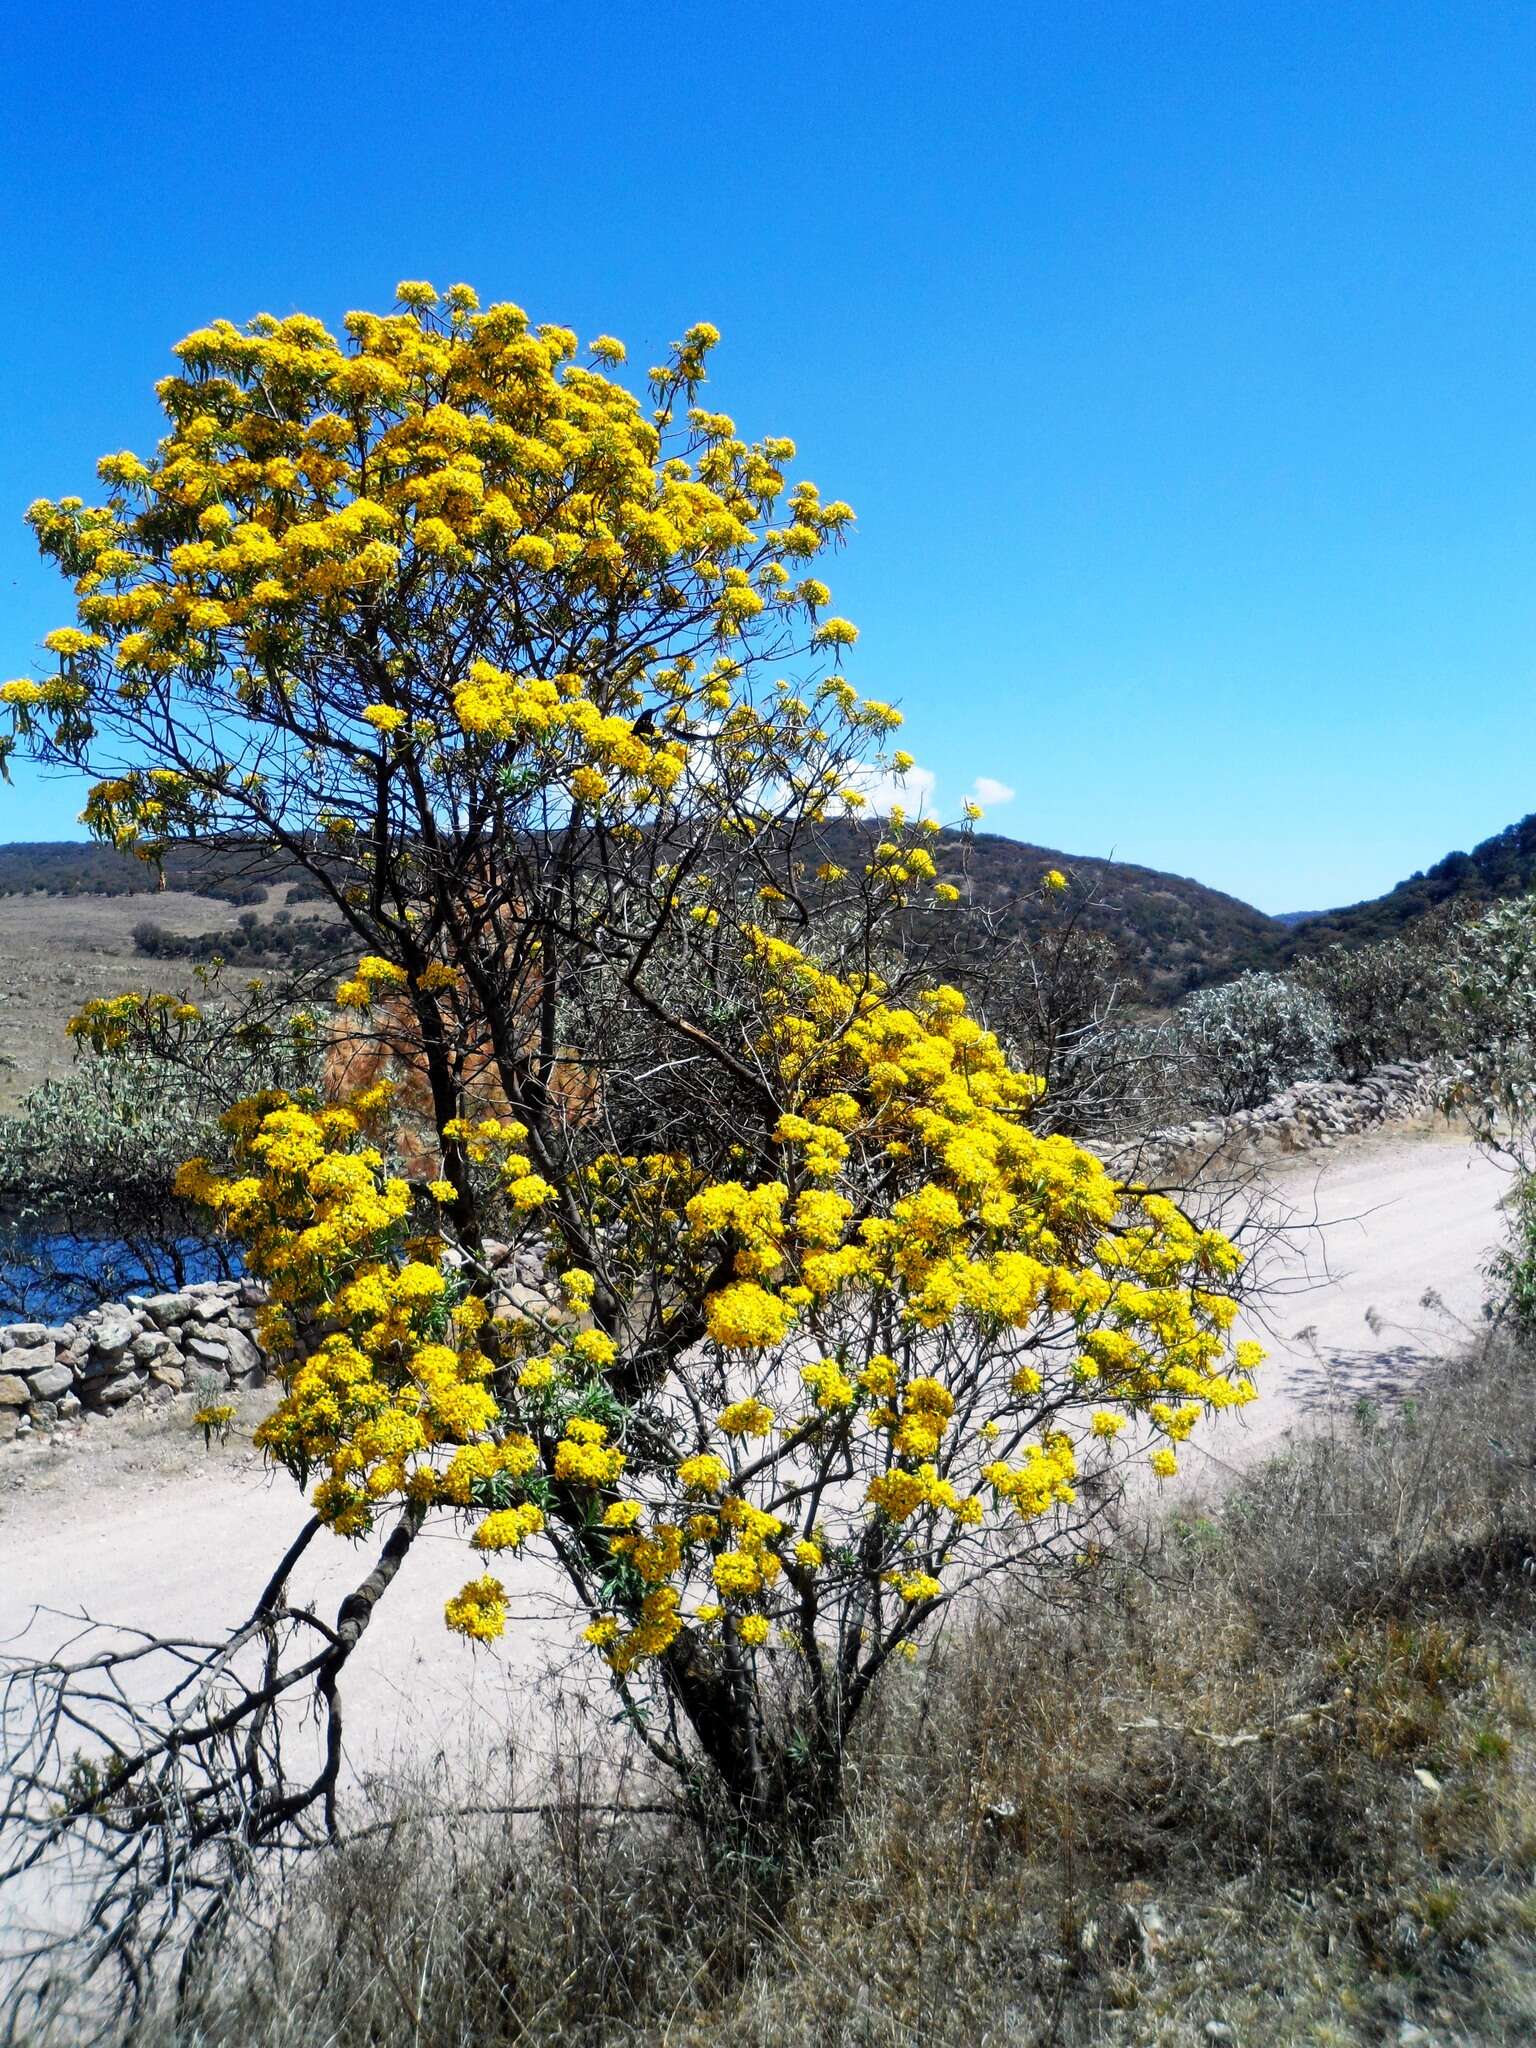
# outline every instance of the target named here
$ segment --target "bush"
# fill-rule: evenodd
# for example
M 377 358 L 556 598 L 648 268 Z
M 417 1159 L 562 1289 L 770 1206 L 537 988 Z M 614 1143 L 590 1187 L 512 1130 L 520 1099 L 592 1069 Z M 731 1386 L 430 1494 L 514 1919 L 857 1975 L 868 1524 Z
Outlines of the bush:
M 1190 1056 L 1195 1094 L 1201 1106 L 1222 1115 L 1258 1106 L 1299 1081 L 1329 1078 L 1337 1073 L 1338 1022 L 1326 996 L 1281 974 L 1247 973 L 1221 987 L 1199 991 L 1184 1000 L 1175 1014 L 1175 1027 Z
M 1314 991 L 1329 1003 L 1335 1020 L 1335 1053 L 1343 1073 L 1355 1080 L 1385 1062 L 1428 1059 L 1445 1049 L 1454 1026 L 1441 995 L 1468 920 L 1461 915 L 1433 911 L 1404 933 L 1361 948 L 1333 945 L 1314 957 L 1298 961 L 1290 972 L 1297 985 Z

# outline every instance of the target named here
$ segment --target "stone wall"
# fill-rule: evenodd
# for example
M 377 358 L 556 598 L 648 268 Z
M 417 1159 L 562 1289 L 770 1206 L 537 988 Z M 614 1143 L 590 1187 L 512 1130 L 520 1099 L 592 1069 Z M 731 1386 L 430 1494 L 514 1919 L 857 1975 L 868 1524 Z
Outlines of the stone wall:
M 176 1292 L 129 1298 L 56 1325 L 29 1322 L 0 1327 L 0 1441 L 90 1415 L 171 1399 L 185 1390 L 217 1398 L 223 1390 L 260 1384 L 265 1362 L 252 1334 L 254 1308 L 262 1297 L 252 1282 L 236 1280 L 199 1283 Z
M 227 1392 L 261 1385 L 267 1364 L 254 1338 L 255 1311 L 265 1296 L 250 1279 L 198 1283 L 173 1293 L 129 1297 L 57 1325 L 29 1322 L 0 1327 L 0 1443 L 116 1411 L 168 1402 L 185 1393 L 216 1402 Z M 493 1316 L 553 1329 L 572 1323 L 557 1283 L 546 1274 L 541 1247 L 519 1249 L 488 1242 L 484 1254 L 493 1271 L 490 1295 Z
M 1150 1133 L 1135 1145 L 1116 1153 L 1110 1163 L 1121 1171 L 1137 1175 L 1176 1178 L 1206 1163 L 1237 1166 L 1280 1155 L 1329 1148 L 1341 1138 L 1385 1124 L 1433 1115 L 1441 1103 L 1444 1075 L 1430 1062 L 1393 1062 L 1373 1070 L 1358 1082 L 1338 1080 L 1300 1082 L 1256 1108 Z

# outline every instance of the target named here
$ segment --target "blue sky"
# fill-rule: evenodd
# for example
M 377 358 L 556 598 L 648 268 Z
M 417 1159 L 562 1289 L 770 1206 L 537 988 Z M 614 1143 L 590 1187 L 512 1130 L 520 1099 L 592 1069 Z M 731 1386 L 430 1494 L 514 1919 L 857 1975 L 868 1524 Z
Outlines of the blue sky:
M 68 614 L 19 517 L 33 496 L 89 490 L 98 453 L 154 439 L 152 388 L 175 338 L 211 317 L 386 304 L 398 277 L 464 280 L 586 334 L 617 332 L 641 365 L 698 317 L 722 328 L 711 397 L 749 430 L 792 433 L 805 472 L 860 513 L 852 551 L 833 567 L 836 604 L 863 627 L 854 680 L 905 705 L 910 745 L 951 815 L 978 776 L 1016 792 L 987 822 L 1018 837 L 1189 873 L 1275 911 L 1353 901 L 1536 808 L 1531 702 L 1536 653 L 1536 220 L 1536 8 L 1525 4 L 1178 4 L 1178 0 L 1022 0 L 1007 6 L 669 4 L 242 5 L 51 0 L 0 25 L 0 168 L 6 401 L 0 409 L 0 675 L 33 671 L 38 637 Z M 79 789 L 25 778 L 0 798 L 0 839 L 72 835 Z

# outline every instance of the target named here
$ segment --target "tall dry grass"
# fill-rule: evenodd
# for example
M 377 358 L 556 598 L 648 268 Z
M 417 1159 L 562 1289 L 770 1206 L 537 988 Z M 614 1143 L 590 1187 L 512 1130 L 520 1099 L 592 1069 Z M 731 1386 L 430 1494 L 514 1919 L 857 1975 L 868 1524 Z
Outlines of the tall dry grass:
M 1525 2043 L 1536 2037 L 1536 1377 L 1530 1358 L 1498 1343 L 1459 1363 L 1397 1418 L 1348 1420 L 1241 1481 L 1218 1504 L 1169 1507 L 1139 1560 L 1089 1562 L 1069 1599 L 980 1616 L 887 1688 L 858 1750 L 843 1822 L 808 1867 L 788 1868 L 676 1820 L 592 1814 L 566 1798 L 536 1820 L 443 1817 L 421 1789 L 397 1793 L 372 1832 L 300 1877 L 214 1964 L 192 2016 L 144 2037 L 165 2048 L 590 2048 L 669 2043 L 681 2048 L 973 2048 L 1056 2044 Z

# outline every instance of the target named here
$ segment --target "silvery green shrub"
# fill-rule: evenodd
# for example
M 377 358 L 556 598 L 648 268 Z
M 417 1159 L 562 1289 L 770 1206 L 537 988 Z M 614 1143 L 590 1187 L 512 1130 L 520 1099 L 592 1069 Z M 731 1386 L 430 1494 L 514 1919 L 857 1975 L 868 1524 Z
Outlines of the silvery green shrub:
M 1222 1115 L 1257 1106 L 1299 1081 L 1334 1077 L 1338 1070 L 1335 1048 L 1339 1028 L 1332 1006 L 1321 993 L 1281 974 L 1249 972 L 1224 985 L 1195 992 L 1180 1005 L 1173 1020 L 1180 1041 L 1187 1051 L 1192 1094 L 1202 1108 Z

